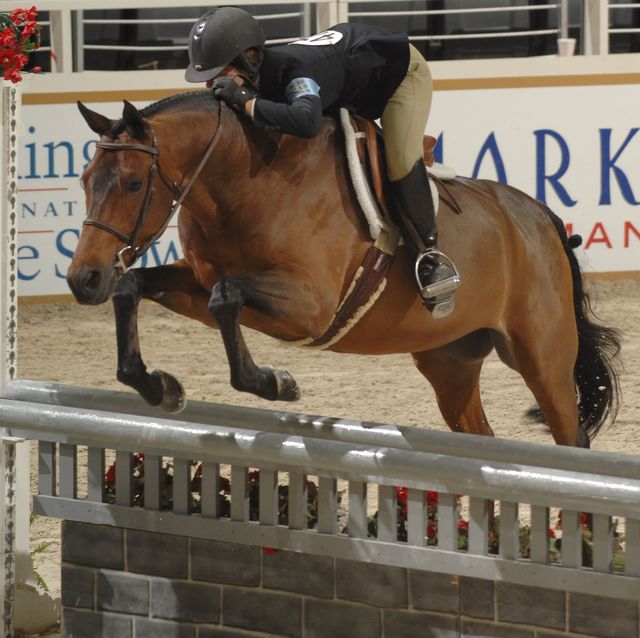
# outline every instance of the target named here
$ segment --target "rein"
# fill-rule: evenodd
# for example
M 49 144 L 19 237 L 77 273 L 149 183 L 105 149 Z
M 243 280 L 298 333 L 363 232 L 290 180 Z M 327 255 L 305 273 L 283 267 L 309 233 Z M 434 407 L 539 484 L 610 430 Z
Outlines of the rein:
M 214 135 L 195 171 L 184 188 L 169 179 L 162 169 L 159 163 L 159 151 L 155 134 L 151 129 L 151 145 L 142 144 L 110 142 L 98 142 L 96 147 L 109 151 L 138 151 L 146 153 L 152 156 L 152 162 L 149 171 L 145 193 L 133 231 L 128 235 L 117 228 L 99 220 L 87 219 L 83 221 L 83 225 L 91 225 L 111 234 L 124 243 L 125 247 L 118 251 L 114 259 L 114 267 L 119 270 L 121 275 L 125 274 L 135 263 L 165 231 L 176 212 L 182 204 L 211 155 L 220 138 L 223 129 L 222 114 L 222 104 L 220 103 L 218 122 Z M 159 229 L 139 245 L 137 243 L 141 232 L 146 222 L 149 210 L 155 191 L 153 184 L 156 173 L 174 194 L 174 199 L 169 212 L 164 222 Z M 130 253 L 130 260 L 128 266 L 125 260 L 126 253 Z

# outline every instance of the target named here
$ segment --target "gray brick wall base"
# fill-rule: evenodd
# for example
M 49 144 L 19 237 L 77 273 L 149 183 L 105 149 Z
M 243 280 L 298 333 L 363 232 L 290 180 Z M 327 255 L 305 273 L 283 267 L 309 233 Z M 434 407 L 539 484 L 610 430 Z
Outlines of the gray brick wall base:
M 639 607 L 637 602 L 419 571 L 282 551 L 266 552 L 260 548 L 66 521 L 62 528 L 62 636 L 66 638 L 580 638 L 638 638 L 640 634 Z

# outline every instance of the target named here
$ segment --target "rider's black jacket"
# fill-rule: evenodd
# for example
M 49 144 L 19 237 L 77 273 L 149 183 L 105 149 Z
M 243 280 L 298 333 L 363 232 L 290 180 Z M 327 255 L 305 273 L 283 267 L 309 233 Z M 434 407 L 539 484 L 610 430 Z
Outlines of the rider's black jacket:
M 280 131 L 304 137 L 310 137 L 318 133 L 323 113 L 333 114 L 342 106 L 372 120 L 380 117 L 388 100 L 406 75 L 409 59 L 409 45 L 407 34 L 393 33 L 380 28 L 354 23 L 337 25 L 322 33 L 294 43 L 265 49 L 259 76 L 260 97 L 256 99 L 253 115 L 255 124 L 261 128 Z

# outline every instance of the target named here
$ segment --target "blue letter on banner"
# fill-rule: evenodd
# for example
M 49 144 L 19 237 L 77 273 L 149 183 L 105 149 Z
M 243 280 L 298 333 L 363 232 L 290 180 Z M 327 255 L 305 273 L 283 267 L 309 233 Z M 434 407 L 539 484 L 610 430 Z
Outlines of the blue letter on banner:
M 506 184 L 507 182 L 507 178 L 503 160 L 497 144 L 494 131 L 492 132 L 485 141 L 479 153 L 474 166 L 472 174 L 472 179 L 477 179 L 481 165 L 485 155 L 489 153 L 493 159 L 494 164 L 496 171 L 498 182 Z
M 568 207 L 574 206 L 578 201 L 572 199 L 559 180 L 566 172 L 568 168 L 570 160 L 570 152 L 566 142 L 562 136 L 553 130 L 545 129 L 534 131 L 536 138 L 536 152 L 537 164 L 536 187 L 536 199 L 547 204 L 545 182 L 548 181 L 553 188 L 563 204 Z M 561 152 L 561 162 L 560 166 L 556 172 L 550 175 L 546 175 L 546 136 L 552 137 L 557 142 Z
M 611 205 L 611 192 L 610 171 L 613 171 L 623 196 L 627 203 L 634 205 L 640 205 L 640 202 L 636 200 L 628 179 L 625 173 L 615 164 L 631 140 L 640 129 L 632 128 L 623 143 L 615 155 L 611 158 L 611 137 L 612 129 L 600 129 L 601 161 L 601 193 L 599 203 L 601 205 Z

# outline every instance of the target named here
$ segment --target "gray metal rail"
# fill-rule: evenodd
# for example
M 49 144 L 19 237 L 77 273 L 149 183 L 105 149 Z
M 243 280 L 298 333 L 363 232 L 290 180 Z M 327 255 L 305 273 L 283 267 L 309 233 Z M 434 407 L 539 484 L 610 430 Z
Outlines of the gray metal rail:
M 636 456 L 500 439 L 492 439 L 484 436 L 460 433 L 453 436 L 449 433 L 388 424 L 368 423 L 357 420 L 305 414 L 288 411 L 269 410 L 197 401 L 189 401 L 185 410 L 175 418 L 183 422 L 257 429 L 266 432 L 327 439 L 360 445 L 372 445 L 508 463 L 531 465 L 542 468 L 561 468 L 570 471 L 599 473 L 622 478 L 640 479 L 640 460 Z M 167 413 L 146 404 L 137 394 L 29 380 L 18 380 L 10 382 L 4 396 L 8 399 L 151 417 L 155 419 L 167 419 Z
M 184 421 L 143 417 L 120 413 L 6 400 L 0 400 L 0 425 L 8 429 L 12 436 L 127 451 L 135 451 L 186 459 L 210 460 L 248 467 L 261 467 L 343 479 L 414 487 L 418 489 L 462 493 L 473 496 L 521 501 L 540 506 L 548 505 L 596 513 L 640 517 L 640 480 L 558 469 L 546 473 L 531 463 L 524 465 L 404 449 L 350 443 L 332 440 L 282 434 L 255 429 L 203 424 Z

